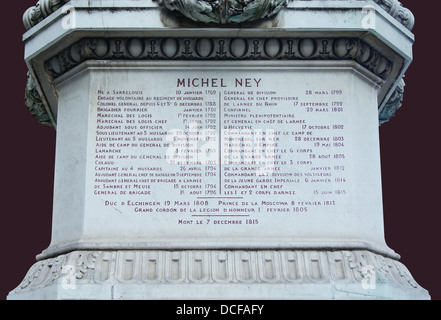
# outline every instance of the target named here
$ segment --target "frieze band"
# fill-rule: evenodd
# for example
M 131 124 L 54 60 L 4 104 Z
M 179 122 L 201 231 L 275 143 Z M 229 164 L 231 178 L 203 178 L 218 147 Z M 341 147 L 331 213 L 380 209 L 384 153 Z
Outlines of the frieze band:
M 230 284 L 240 283 L 255 284 L 315 284 L 357 284 L 361 287 L 366 278 L 373 276 L 372 280 L 377 284 L 388 283 L 400 288 L 417 291 L 424 290 L 414 280 L 404 265 L 397 261 L 366 251 L 300 251 L 296 250 L 264 251 L 147 251 L 77 251 L 38 262 L 31 268 L 22 282 L 15 290 L 15 294 L 59 284 L 71 285 L 92 284 L 134 284 L 152 285 L 159 284 L 202 284 L 207 283 Z
M 56 78 L 80 64 L 88 60 L 239 60 L 354 60 L 367 69 L 382 79 L 387 79 L 392 69 L 392 62 L 361 40 L 356 38 L 220 38 L 90 38 L 86 38 L 77 42 L 44 63 L 46 70 L 49 75 Z

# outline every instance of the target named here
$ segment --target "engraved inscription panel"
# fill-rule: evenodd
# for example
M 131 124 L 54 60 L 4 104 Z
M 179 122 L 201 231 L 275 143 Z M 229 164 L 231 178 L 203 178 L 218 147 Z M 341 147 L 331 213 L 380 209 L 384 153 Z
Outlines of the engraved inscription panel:
M 236 69 L 212 67 L 200 70 L 160 68 L 147 70 L 94 71 L 91 93 L 86 198 L 89 223 L 109 236 L 113 232 L 132 241 L 150 239 L 154 242 L 169 241 L 173 239 L 226 242 L 257 242 L 286 240 L 295 241 L 313 238 L 326 240 L 374 228 L 367 217 L 373 211 L 381 211 L 381 197 L 374 189 L 379 187 L 376 134 L 366 134 L 377 122 L 375 87 L 356 72 L 345 70 L 331 73 L 285 68 Z

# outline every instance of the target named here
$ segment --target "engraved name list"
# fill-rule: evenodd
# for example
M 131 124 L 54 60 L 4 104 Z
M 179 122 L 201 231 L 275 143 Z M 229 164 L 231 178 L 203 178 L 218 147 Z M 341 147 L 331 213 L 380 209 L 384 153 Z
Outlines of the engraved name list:
M 200 226 L 210 224 L 222 225 L 253 225 L 265 223 L 273 215 L 313 215 L 318 211 L 332 211 L 345 205 L 347 199 L 349 178 L 347 174 L 349 155 L 346 147 L 345 124 L 345 90 L 338 87 L 303 84 L 287 88 L 271 74 L 245 77 L 177 77 L 167 73 L 142 85 L 138 82 L 124 88 L 108 86 L 95 91 L 96 120 L 92 154 L 95 160 L 90 176 L 93 180 L 90 196 L 102 205 L 126 215 L 163 215 L 171 224 Z

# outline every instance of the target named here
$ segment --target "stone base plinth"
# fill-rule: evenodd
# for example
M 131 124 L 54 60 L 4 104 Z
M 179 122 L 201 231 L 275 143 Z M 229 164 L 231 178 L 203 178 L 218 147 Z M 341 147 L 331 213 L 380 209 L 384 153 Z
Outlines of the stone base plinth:
M 420 287 L 385 242 L 378 125 L 388 121 L 402 105 L 404 76 L 412 60 L 414 16 L 397 1 L 277 1 L 187 1 L 41 0 L 25 13 L 25 60 L 30 72 L 26 93 L 28 110 L 41 122 L 56 127 L 57 135 L 51 244 L 40 256 L 17 289 L 11 292 L 8 299 L 90 300 L 245 299 L 279 300 L 308 299 L 429 299 L 427 291 Z
M 13 300 L 35 299 L 40 300 L 56 300 L 83 299 L 98 300 L 121 300 L 214 299 L 218 300 L 247 299 L 276 300 L 319 299 L 323 300 L 334 299 L 430 299 L 428 292 L 417 284 L 405 266 L 398 261 L 367 251 L 296 251 L 284 250 L 276 251 L 267 250 L 263 251 L 76 251 L 38 262 L 32 267 L 21 284 L 9 294 L 8 299 Z

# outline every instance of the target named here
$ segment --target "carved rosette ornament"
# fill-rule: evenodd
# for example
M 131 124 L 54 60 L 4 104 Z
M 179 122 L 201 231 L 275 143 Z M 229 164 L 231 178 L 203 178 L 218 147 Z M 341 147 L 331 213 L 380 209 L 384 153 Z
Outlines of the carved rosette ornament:
M 288 4 L 288 0 L 154 0 L 170 10 L 179 12 L 186 17 L 197 22 L 210 23 L 222 23 L 220 24 L 250 22 L 265 18 L 269 18 L 275 15 Z

